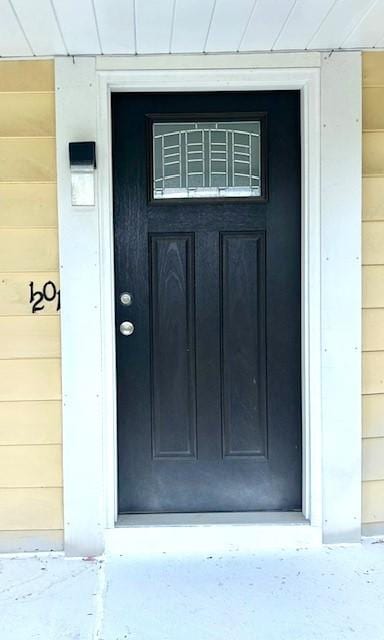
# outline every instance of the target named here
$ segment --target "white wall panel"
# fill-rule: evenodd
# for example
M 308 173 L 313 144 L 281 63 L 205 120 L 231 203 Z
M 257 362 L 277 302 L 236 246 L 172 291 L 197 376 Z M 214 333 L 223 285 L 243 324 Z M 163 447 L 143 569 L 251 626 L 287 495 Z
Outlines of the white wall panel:
M 54 5 L 65 41 L 69 54 L 97 54 L 102 53 L 99 44 L 95 19 L 92 3 L 92 0 L 61 0 L 52 0 Z
M 135 35 L 134 12 L 134 0 L 115 0 L 112 2 L 109 0 L 94 0 L 94 3 L 102 50 L 106 54 L 116 54 L 135 53 Z
M 295 3 L 294 0 L 259 0 L 256 4 L 240 47 L 241 50 L 271 50 L 277 38 Z
M 30 56 L 32 52 L 25 37 L 18 23 L 15 15 L 8 1 L 9 0 L 0 0 L 0 56 Z
M 304 49 L 335 2 L 335 0 L 298 0 L 295 4 L 284 27 L 273 49 L 287 50 L 288 49 Z
M 72 207 L 70 193 L 70 172 L 68 160 L 68 141 L 97 140 L 96 112 L 97 88 L 94 58 L 77 58 L 74 65 L 70 58 L 57 58 L 55 62 L 56 94 L 57 149 L 59 224 L 60 230 L 61 286 L 64 293 L 61 319 L 63 364 L 62 368 L 63 426 L 64 513 L 65 525 L 65 549 L 69 555 L 98 555 L 103 549 L 103 520 L 102 501 L 103 493 L 101 468 L 103 463 L 101 426 L 102 416 L 100 401 L 101 391 L 101 348 L 99 244 L 98 212 L 96 208 L 81 210 Z M 87 480 L 79 483 L 80 476 Z M 74 323 L 77 328 L 73 335 Z
M 67 51 L 49 0 L 12 0 L 13 6 L 24 29 L 35 55 L 65 55 Z
M 173 34 L 171 45 L 171 51 L 176 53 L 191 52 L 202 52 L 204 48 L 214 4 L 214 0 L 194 0 L 192 3 L 191 0 L 177 0 L 175 11 Z
M 322 284 L 321 289 L 322 311 L 322 407 L 324 536 L 325 542 L 350 541 L 357 542 L 360 538 L 361 508 L 361 315 L 358 311 L 361 306 L 361 106 L 361 56 L 359 52 L 343 52 L 323 56 L 321 75 L 322 96 L 321 101 L 322 126 L 321 163 L 322 196 L 321 207 Z
M 170 49 L 170 44 L 172 25 L 172 21 L 174 6 L 174 0 L 139 0 L 136 4 L 136 29 L 137 53 L 168 53 Z
M 254 4 L 254 0 L 217 0 L 215 6 L 206 46 L 206 51 L 210 52 L 221 51 L 237 51 L 251 14 Z
M 329 49 L 341 47 L 344 42 L 368 11 L 376 0 L 338 0 L 333 7 L 320 26 L 317 32 L 314 36 L 306 45 L 312 49 Z

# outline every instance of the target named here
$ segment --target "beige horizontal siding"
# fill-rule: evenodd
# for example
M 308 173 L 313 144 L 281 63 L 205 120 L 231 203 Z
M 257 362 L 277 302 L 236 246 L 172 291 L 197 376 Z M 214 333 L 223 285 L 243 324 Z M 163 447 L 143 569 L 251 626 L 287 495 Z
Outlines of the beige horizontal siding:
M 363 394 L 377 394 L 384 393 L 384 351 L 375 351 L 371 352 L 363 352 Z
M 384 351 L 384 308 L 375 308 L 373 309 L 363 309 L 363 351 Z
M 374 87 L 365 87 L 363 94 L 363 130 L 371 130 L 384 129 L 384 115 L 382 107 L 384 103 L 384 86 L 378 86 Z
M 363 308 L 373 308 L 384 307 L 384 265 L 376 265 L 372 266 L 364 266 L 362 271 L 363 291 Z
M 63 523 L 62 506 L 60 332 L 57 302 L 43 302 L 45 308 L 34 314 L 30 300 L 30 283 L 34 282 L 34 292 L 41 290 L 46 282 L 51 281 L 59 288 L 57 222 L 54 67 L 52 61 L 0 61 L 0 378 L 2 382 L 0 386 L 0 550 L 24 550 L 61 548 Z
M 56 179 L 56 164 L 55 141 L 53 138 L 0 138 L 0 155 L 1 177 L 3 182 L 54 182 Z
M 29 282 L 34 281 L 35 290 L 41 290 L 44 285 L 47 281 L 53 281 L 59 288 L 59 274 L 56 272 L 45 272 L 3 273 L 0 273 L 0 316 L 8 316 L 31 315 L 32 309 L 30 301 L 30 291 Z M 45 315 L 55 315 L 57 312 L 57 303 L 55 302 L 44 303 L 45 305 L 43 310 L 39 312 L 38 317 Z
M 49 136 L 53 137 L 55 133 L 55 102 L 53 93 L 40 94 L 26 93 L 0 93 L 0 137 L 44 137 Z
M 60 359 L 10 359 L 8 360 L 0 360 L 0 378 L 2 381 L 0 388 L 0 401 L 51 400 L 57 400 L 61 398 Z
M 61 459 L 61 445 L 10 445 L 8 446 L 0 446 L 0 488 L 23 487 L 62 487 Z
M 11 530 L 59 530 L 63 529 L 62 500 L 62 488 L 28 488 L 0 488 L 0 529 L 8 531 Z
M 363 368 L 363 506 L 363 523 L 380 528 L 384 522 L 384 54 L 375 52 L 363 55 L 363 207 Z
M 60 324 L 58 316 L 40 316 L 34 313 L 34 315 L 14 317 L 0 317 L 0 359 L 33 358 L 59 358 L 61 354 L 60 335 Z
M 371 174 L 375 175 L 384 173 L 384 131 L 378 130 L 380 131 L 365 131 L 363 134 L 363 174 L 367 175 Z
M 384 522 L 384 480 L 379 480 L 375 481 L 363 482 L 363 514 L 362 519 L 364 524 L 365 523 Z
M 363 481 L 384 480 L 384 437 L 377 437 L 375 438 L 367 438 L 363 440 Z
M 1 61 L 0 68 L 0 93 L 5 92 L 22 92 L 26 93 L 33 92 L 50 92 L 54 91 L 54 66 L 52 60 L 40 61 L 21 61 Z
M 369 265 L 384 264 L 384 221 L 379 221 L 371 221 L 363 222 L 362 236 L 363 238 L 363 265 Z
M 367 438 L 372 437 L 384 437 L 384 394 L 375 394 L 373 395 L 364 395 L 362 404 L 363 420 L 363 436 Z
M 0 446 L 9 445 L 36 445 L 61 444 L 61 401 L 42 400 L 44 401 L 4 401 L 0 402 Z
M 365 52 L 363 55 L 363 87 L 384 86 L 384 52 L 376 52 Z
M 363 197 L 363 220 L 367 221 L 374 220 L 384 220 L 384 176 L 365 176 L 363 179 L 363 187 L 362 191 Z
M 52 183 L 0 183 L 0 228 L 57 228 L 57 203 L 56 184 Z
M 28 271 L 32 273 L 44 271 L 45 272 L 58 270 L 58 244 L 57 231 L 54 229 L 3 229 L 0 234 L 0 272 L 13 272 Z

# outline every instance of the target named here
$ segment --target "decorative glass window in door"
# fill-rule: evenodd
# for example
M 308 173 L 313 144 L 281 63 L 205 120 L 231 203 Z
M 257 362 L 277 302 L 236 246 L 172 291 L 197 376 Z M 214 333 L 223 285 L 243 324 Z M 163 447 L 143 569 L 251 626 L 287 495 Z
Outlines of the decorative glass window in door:
M 153 149 L 152 170 L 153 182 L 153 199 L 188 198 L 261 197 L 261 120 L 245 121 L 157 122 L 152 123 Z

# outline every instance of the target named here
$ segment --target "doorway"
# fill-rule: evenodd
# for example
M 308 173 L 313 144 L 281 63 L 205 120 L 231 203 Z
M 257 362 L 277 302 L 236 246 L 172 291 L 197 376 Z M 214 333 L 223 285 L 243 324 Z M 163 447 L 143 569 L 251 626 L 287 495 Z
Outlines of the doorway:
M 142 94 L 112 94 L 118 433 L 118 491 L 119 513 L 155 513 L 301 510 L 301 379 L 300 120 L 299 91 Z

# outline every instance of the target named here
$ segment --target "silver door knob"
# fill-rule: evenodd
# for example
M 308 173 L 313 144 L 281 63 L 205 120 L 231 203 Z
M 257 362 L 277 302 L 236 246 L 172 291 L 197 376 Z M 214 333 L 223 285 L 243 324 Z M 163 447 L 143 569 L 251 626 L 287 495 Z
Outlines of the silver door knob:
M 120 331 L 122 335 L 126 336 L 130 336 L 134 331 L 134 324 L 128 321 L 125 321 L 120 324 Z

